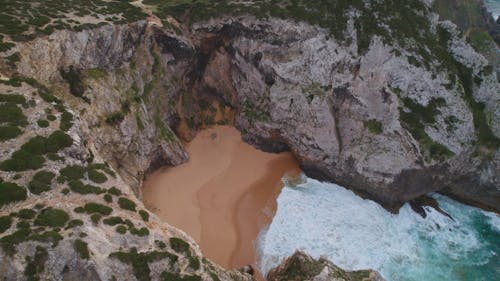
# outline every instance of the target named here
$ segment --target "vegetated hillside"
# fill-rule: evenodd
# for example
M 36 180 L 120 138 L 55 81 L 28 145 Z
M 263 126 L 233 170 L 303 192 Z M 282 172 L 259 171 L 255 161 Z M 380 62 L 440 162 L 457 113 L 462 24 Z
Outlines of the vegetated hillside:
M 226 280 L 251 278 L 238 272 L 226 272 L 203 258 L 192 240 L 147 212 L 140 201 L 140 187 L 145 174 L 162 165 L 178 165 L 189 159 L 179 139 L 189 140 L 202 128 L 215 124 L 235 124 L 249 143 L 270 151 L 292 150 L 308 175 L 340 183 L 394 211 L 403 203 L 432 191 L 440 190 L 467 202 L 498 211 L 500 113 L 497 76 L 491 64 L 470 46 L 453 24 L 439 20 L 428 3 L 415 0 L 389 1 L 162 1 L 144 0 L 144 12 L 136 13 L 141 3 L 122 1 L 71 1 L 71 5 L 54 1 L 9 1 L 1 12 L 0 31 L 2 35 L 0 70 L 0 175 L 1 179 L 0 240 L 1 271 L 5 278 L 75 279 L 118 280 Z M 51 22 L 35 20 L 34 14 L 46 15 Z M 20 14 L 14 5 L 25 5 L 26 13 Z M 156 13 L 145 20 L 148 10 Z

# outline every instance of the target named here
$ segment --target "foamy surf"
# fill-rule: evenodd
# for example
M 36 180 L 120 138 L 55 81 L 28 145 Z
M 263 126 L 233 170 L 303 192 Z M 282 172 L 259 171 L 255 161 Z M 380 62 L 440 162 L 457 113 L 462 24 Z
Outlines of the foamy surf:
M 298 249 L 318 258 L 323 255 L 337 265 L 350 270 L 371 268 L 377 270 L 388 280 L 495 280 L 500 274 L 500 220 L 498 215 L 467 206 L 440 195 L 432 195 L 440 204 L 441 208 L 452 216 L 453 220 L 429 207 L 425 207 L 427 218 L 422 218 L 407 205 L 403 206 L 398 215 L 391 214 L 373 201 L 362 199 L 350 191 L 337 185 L 305 178 L 304 182 L 291 186 L 287 185 L 278 198 L 278 210 L 270 226 L 259 235 L 258 246 L 260 260 L 259 265 L 262 272 L 266 273 Z

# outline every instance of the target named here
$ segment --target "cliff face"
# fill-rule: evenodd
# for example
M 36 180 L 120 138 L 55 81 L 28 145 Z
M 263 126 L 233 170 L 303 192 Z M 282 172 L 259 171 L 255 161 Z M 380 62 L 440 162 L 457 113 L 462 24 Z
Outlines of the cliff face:
M 2 128 L 10 126 L 1 145 L 1 169 L 2 189 L 15 199 L 1 204 L 1 243 L 8 248 L 0 248 L 4 277 L 11 281 L 34 272 L 43 279 L 72 280 L 76 274 L 90 280 L 139 280 L 179 278 L 200 278 L 204 280 L 251 279 L 245 274 L 225 271 L 203 259 L 197 246 L 184 234 L 141 212 L 140 189 L 145 174 L 162 165 L 178 165 L 189 160 L 180 140 L 190 140 L 200 128 L 216 124 L 234 124 L 243 134 L 245 140 L 264 150 L 274 151 L 291 150 L 309 176 L 339 183 L 394 210 L 407 201 L 433 191 L 441 191 L 467 202 L 498 211 L 500 199 L 500 153 L 498 147 L 500 134 L 499 83 L 487 60 L 466 43 L 452 23 L 439 21 L 435 14 L 426 14 L 428 29 L 421 31 L 434 40 L 420 48 L 411 48 L 417 41 L 392 42 L 383 36 L 364 37 L 356 20 L 357 12 L 351 9 L 345 22 L 344 41 L 331 30 L 301 21 L 275 18 L 259 19 L 252 16 L 224 17 L 195 23 L 189 28 L 170 18 L 163 19 L 164 27 L 159 26 L 155 18 L 128 24 L 108 25 L 81 31 L 62 30 L 21 43 L 7 51 L 0 65 L 2 93 L 23 97 L 2 96 L 2 103 L 14 117 L 2 117 Z M 54 131 L 63 131 L 52 136 L 56 148 L 46 148 Z M 26 122 L 16 123 L 22 114 L 26 116 Z M 34 209 L 35 213 L 25 214 L 25 209 Z M 37 176 L 40 168 L 48 171 Z

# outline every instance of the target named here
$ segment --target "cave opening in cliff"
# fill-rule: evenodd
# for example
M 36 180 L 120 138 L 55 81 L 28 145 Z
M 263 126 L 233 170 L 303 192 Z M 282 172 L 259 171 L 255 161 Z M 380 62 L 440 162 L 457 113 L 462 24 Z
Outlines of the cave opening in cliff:
M 248 264 L 255 265 L 257 258 L 255 243 L 259 232 L 270 223 L 276 209 L 276 200 L 283 186 L 282 181 L 283 176 L 296 176 L 300 172 L 298 162 L 289 151 L 275 154 L 263 152 L 242 141 L 240 132 L 232 126 L 214 126 L 199 132 L 193 140 L 185 145 L 190 157 L 188 162 L 179 166 L 161 168 L 147 178 L 143 190 L 144 205 L 163 220 L 185 231 L 198 242 L 205 255 L 212 260 L 228 268 L 239 268 Z

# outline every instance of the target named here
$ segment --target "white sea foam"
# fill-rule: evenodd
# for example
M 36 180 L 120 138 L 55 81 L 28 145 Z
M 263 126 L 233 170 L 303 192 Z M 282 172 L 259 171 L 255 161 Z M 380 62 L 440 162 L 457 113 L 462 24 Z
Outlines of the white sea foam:
M 498 229 L 500 219 L 497 215 L 488 213 L 488 218 L 479 210 L 465 206 L 443 196 L 433 195 L 440 203 L 442 208 L 453 216 L 454 220 L 426 206 L 427 219 L 422 218 L 407 205 L 403 206 L 398 215 L 391 214 L 373 201 L 362 199 L 350 191 L 334 184 L 320 182 L 307 178 L 305 182 L 294 187 L 285 187 L 278 199 L 278 209 L 271 225 L 259 237 L 260 268 L 265 274 L 296 250 L 302 250 L 316 258 L 324 256 L 339 266 L 349 270 L 372 268 L 378 270 L 387 280 L 467 280 L 472 273 L 460 271 L 465 268 L 485 265 L 498 257 L 495 250 L 487 249 L 489 241 L 482 241 L 475 230 L 471 227 L 478 215 L 484 217 Z M 498 247 L 499 240 L 493 242 Z
M 493 16 L 495 20 L 500 16 L 500 0 L 485 0 L 486 7 L 489 12 L 492 13 Z

